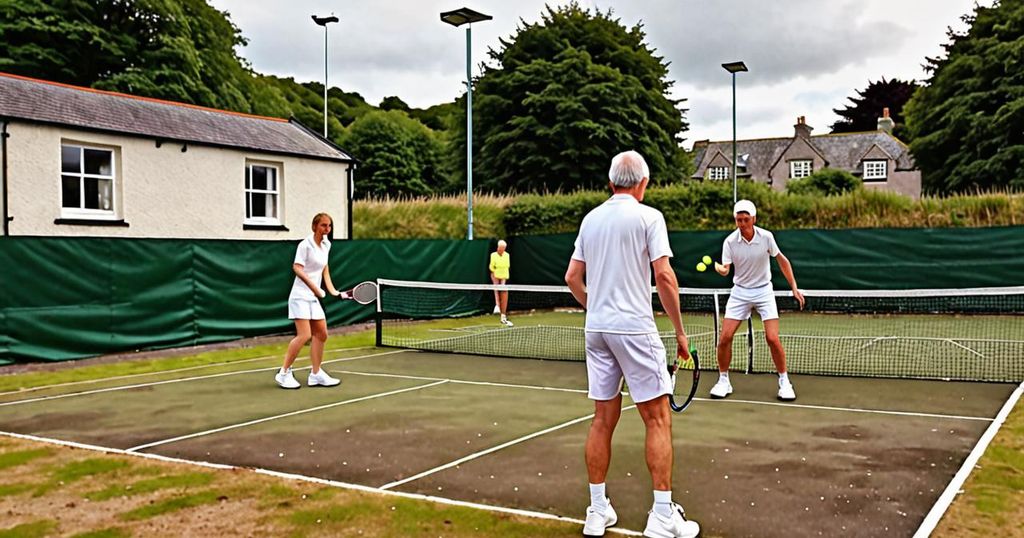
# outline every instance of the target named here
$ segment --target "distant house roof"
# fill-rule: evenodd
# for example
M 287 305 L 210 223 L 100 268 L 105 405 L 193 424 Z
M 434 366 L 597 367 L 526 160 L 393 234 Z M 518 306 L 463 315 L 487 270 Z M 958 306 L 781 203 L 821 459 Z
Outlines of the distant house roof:
M 167 141 L 175 141 L 348 162 L 354 160 L 351 156 L 297 121 L 251 115 L 155 99 L 62 84 L 19 76 L 0 72 L 0 118 L 13 119 L 76 127 L 119 134 L 142 136 Z
M 861 159 L 876 145 L 895 160 L 897 170 L 908 170 L 916 168 L 906 145 L 885 131 L 869 132 L 816 135 L 809 137 L 808 141 L 821 155 L 831 168 L 838 168 L 860 174 Z M 737 157 L 748 155 L 746 162 L 746 173 L 740 172 L 737 177 L 767 178 L 770 170 L 793 140 L 793 136 L 787 137 L 744 140 L 737 140 Z M 694 154 L 696 169 L 692 178 L 703 178 L 709 155 L 713 156 L 720 151 L 731 163 L 732 149 L 732 140 L 727 141 L 699 141 L 694 144 Z

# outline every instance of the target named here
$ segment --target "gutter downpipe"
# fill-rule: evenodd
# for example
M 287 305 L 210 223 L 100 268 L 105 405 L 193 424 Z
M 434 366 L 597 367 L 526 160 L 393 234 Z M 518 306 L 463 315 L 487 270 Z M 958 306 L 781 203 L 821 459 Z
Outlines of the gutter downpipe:
M 347 212 L 348 222 L 347 239 L 352 241 L 354 234 L 353 221 L 354 192 L 355 188 L 354 179 L 356 166 L 355 162 L 350 162 L 347 172 L 348 179 L 347 198 Z
M 9 122 L 5 119 L 0 121 L 0 152 L 0 159 L 2 159 L 2 165 L 0 165 L 0 183 L 2 183 L 2 195 L 3 213 L 2 217 L 3 223 L 3 236 L 8 237 L 10 233 L 9 230 L 9 221 L 11 220 L 9 216 L 8 197 L 8 170 L 7 147 L 7 139 L 9 136 L 7 129 Z

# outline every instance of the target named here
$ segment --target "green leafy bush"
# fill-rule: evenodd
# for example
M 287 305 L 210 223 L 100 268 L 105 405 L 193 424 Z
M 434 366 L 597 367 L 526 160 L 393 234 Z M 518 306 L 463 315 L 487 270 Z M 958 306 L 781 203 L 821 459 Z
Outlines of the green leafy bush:
M 804 195 L 814 195 L 835 196 L 861 188 L 862 184 L 861 180 L 845 170 L 830 168 L 824 168 L 804 178 L 789 181 L 786 185 L 786 191 L 791 194 Z

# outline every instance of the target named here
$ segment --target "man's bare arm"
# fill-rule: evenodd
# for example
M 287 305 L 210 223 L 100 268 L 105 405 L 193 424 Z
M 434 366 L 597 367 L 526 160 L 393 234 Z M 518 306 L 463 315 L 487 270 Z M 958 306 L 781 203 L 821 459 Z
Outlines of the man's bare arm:
M 565 281 L 574 297 L 581 306 L 585 309 L 587 308 L 587 294 L 584 281 L 585 269 L 585 263 L 579 260 L 571 259 L 565 277 Z

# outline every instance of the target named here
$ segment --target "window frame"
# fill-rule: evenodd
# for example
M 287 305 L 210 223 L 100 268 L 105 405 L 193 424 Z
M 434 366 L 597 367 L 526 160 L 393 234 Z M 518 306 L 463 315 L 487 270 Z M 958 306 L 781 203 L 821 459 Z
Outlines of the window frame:
M 888 161 L 884 159 L 871 159 L 869 160 L 864 160 L 862 166 L 862 180 L 866 182 L 886 182 L 888 179 Z M 881 171 L 881 176 L 877 172 L 873 173 L 869 173 L 870 165 L 880 165 Z
M 813 172 L 813 159 L 795 159 L 789 161 L 789 179 L 798 179 L 810 176 Z M 805 169 L 798 170 L 798 167 L 803 168 L 805 165 Z M 803 175 L 796 175 L 800 173 Z
M 282 204 L 282 164 L 264 162 L 246 161 L 243 176 L 243 225 L 270 226 L 278 226 L 283 224 L 281 218 L 283 209 Z M 254 217 L 250 216 L 253 207 L 252 198 L 253 193 L 272 195 L 274 199 L 274 206 L 276 217 Z M 266 189 L 256 189 L 252 188 L 253 167 L 270 169 L 274 171 L 274 190 Z
M 61 141 L 58 162 L 58 196 L 60 211 L 60 218 L 66 219 L 106 221 L 118 220 L 118 181 L 117 156 L 118 148 L 112 147 L 106 147 L 71 141 Z M 85 207 L 85 180 L 110 181 L 110 209 L 94 209 Z M 105 152 L 109 154 L 109 160 L 110 170 L 109 174 L 85 173 L 85 154 L 86 150 Z M 64 203 L 63 182 L 65 176 L 72 176 L 77 178 L 79 182 L 79 205 L 75 207 L 65 207 Z M 79 170 L 75 172 L 65 172 L 64 167 L 63 153 L 65 148 L 73 148 L 79 151 Z
M 708 166 L 708 180 L 719 181 L 729 180 L 729 166 Z

